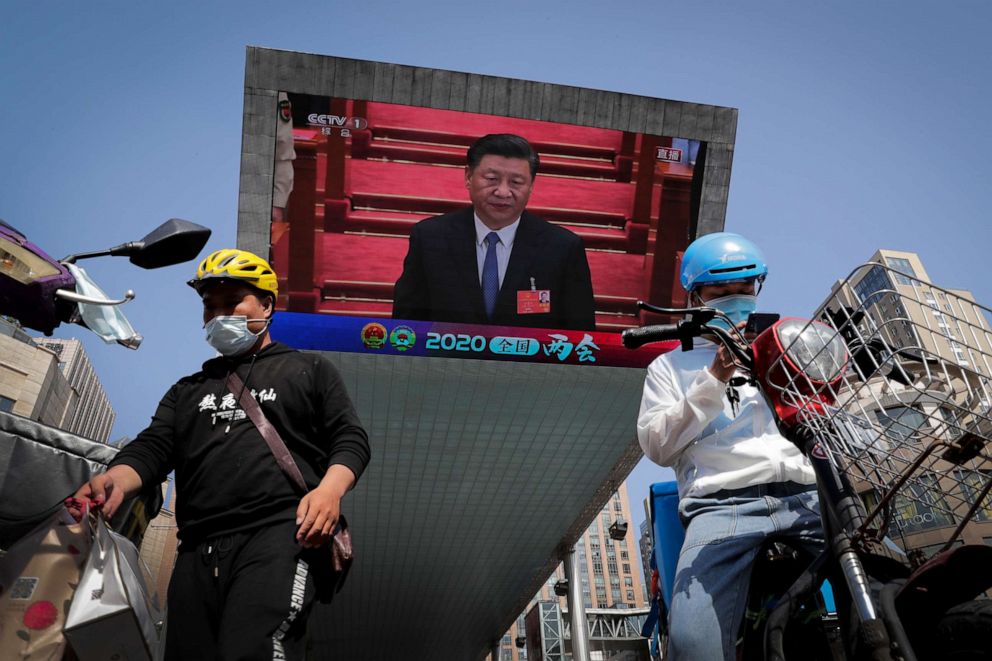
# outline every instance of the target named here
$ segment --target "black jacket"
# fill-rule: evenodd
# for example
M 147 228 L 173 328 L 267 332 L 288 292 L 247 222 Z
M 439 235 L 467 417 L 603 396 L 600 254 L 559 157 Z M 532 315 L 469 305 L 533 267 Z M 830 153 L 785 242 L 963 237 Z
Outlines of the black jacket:
M 149 426 L 121 451 L 110 465 L 125 464 L 138 472 L 146 489 L 161 483 L 170 471 L 175 470 L 179 537 L 187 541 L 243 530 L 293 518 L 301 496 L 279 467 L 261 435 L 239 407 L 225 385 L 228 372 L 235 369 L 293 455 L 309 487 L 315 487 L 331 464 L 344 464 L 360 477 L 370 458 L 369 443 L 335 366 L 317 354 L 303 353 L 274 341 L 252 357 L 213 359 L 204 363 L 202 370 L 175 383 L 163 398 Z
M 584 330 L 594 330 L 595 314 L 590 272 L 583 242 L 577 235 L 525 211 L 521 217 L 492 320 L 486 316 L 478 269 L 475 227 L 473 209 L 469 208 L 421 221 L 412 228 L 403 271 L 394 288 L 393 318 L 417 320 Z M 537 290 L 551 290 L 551 309 L 549 313 L 517 314 L 517 291 L 531 289 L 531 277 Z

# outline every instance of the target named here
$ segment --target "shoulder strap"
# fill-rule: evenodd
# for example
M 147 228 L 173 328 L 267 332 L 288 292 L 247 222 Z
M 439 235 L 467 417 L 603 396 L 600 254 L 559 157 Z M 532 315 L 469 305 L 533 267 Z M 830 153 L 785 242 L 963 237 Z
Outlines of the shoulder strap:
M 227 378 L 227 386 L 231 393 L 238 397 L 240 406 L 254 424 L 265 441 L 281 469 L 300 491 L 305 494 L 309 491 L 303 477 L 290 452 L 277 431 L 266 418 L 259 405 L 251 393 L 247 391 L 241 379 L 232 371 Z
M 304 495 L 309 491 L 302 475 L 291 454 L 277 431 L 266 418 L 257 402 L 250 392 L 246 392 L 244 382 L 232 371 L 227 378 L 226 384 L 231 393 L 238 397 L 241 407 L 259 431 L 282 470 Z M 331 566 L 336 573 L 333 592 L 340 591 L 354 557 L 351 535 L 345 517 L 340 515 L 331 539 Z

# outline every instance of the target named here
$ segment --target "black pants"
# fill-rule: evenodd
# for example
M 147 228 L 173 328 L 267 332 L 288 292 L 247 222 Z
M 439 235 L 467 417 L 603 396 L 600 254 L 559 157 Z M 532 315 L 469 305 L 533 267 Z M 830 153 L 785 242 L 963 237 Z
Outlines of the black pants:
M 197 660 L 304 659 L 306 625 L 315 593 L 315 584 L 307 552 L 297 544 L 294 537 L 297 527 L 292 520 L 266 527 L 211 539 L 196 545 L 182 544 L 168 590 L 168 621 L 165 659 L 179 661 Z

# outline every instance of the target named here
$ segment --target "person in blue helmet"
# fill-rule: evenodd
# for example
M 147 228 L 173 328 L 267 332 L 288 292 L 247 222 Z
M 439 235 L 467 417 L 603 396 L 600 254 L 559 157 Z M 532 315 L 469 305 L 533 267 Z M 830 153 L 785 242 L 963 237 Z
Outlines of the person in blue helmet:
M 763 543 L 772 536 L 814 553 L 824 545 L 813 471 L 804 455 L 777 430 L 774 416 L 757 389 L 748 385 L 730 385 L 736 370 L 731 353 L 709 338 L 698 338 L 691 352 L 675 351 L 658 357 L 648 368 L 637 425 L 638 438 L 645 455 L 658 464 L 675 468 L 679 492 L 679 514 L 687 534 L 678 560 L 669 615 L 670 657 L 676 661 L 733 659 L 748 592 L 752 566 Z M 680 282 L 687 292 L 690 306 L 708 306 L 722 310 L 740 328 L 756 307 L 756 299 L 768 270 L 760 249 L 741 235 L 723 232 L 702 236 L 684 252 Z

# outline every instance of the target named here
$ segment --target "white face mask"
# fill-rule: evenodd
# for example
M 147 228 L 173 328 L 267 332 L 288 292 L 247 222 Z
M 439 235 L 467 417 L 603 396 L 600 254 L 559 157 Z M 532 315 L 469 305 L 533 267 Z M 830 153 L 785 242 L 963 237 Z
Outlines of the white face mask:
M 253 319 L 249 321 L 263 321 L 266 325 L 257 333 L 251 332 L 248 328 L 248 318 L 243 315 L 235 315 L 227 316 L 221 315 L 210 320 L 205 326 L 207 343 L 224 356 L 230 357 L 239 355 L 251 349 L 268 326 L 269 319 Z

